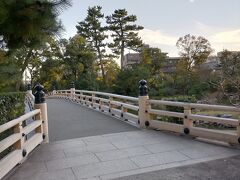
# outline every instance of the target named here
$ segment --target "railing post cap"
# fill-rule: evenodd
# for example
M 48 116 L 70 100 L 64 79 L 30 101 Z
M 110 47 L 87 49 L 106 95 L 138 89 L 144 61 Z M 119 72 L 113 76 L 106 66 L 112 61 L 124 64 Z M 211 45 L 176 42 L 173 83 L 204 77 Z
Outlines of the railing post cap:
M 36 91 L 34 94 L 35 98 L 35 104 L 40 104 L 45 102 L 45 97 L 44 99 L 45 93 L 43 91 L 44 87 L 45 86 L 43 86 L 39 83 L 37 83 L 34 88 Z
M 44 88 L 44 86 L 39 83 L 37 83 L 34 88 L 36 91 L 42 91 Z
M 147 96 L 148 94 L 148 90 L 147 81 L 143 79 L 139 81 L 139 96 Z
M 147 81 L 143 79 L 139 81 L 139 85 L 142 86 L 146 85 L 147 83 Z

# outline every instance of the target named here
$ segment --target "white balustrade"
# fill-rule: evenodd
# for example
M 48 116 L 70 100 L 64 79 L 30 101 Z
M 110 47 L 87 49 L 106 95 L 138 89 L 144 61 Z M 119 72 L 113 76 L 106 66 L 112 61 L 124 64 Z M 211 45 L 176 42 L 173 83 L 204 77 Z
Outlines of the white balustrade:
M 75 90 L 76 102 L 101 111 L 107 114 L 118 117 L 118 118 L 129 122 L 139 126 L 142 128 L 149 128 L 162 130 L 175 132 L 193 136 L 228 142 L 232 144 L 240 143 L 240 119 L 218 117 L 211 115 L 203 115 L 194 113 L 193 110 L 205 110 L 229 112 L 234 112 L 240 113 L 240 108 L 231 106 L 227 106 L 203 104 L 180 102 L 167 101 L 159 100 L 155 100 L 149 99 L 148 95 L 136 97 L 132 97 L 102 92 L 92 91 L 79 90 Z M 229 125 L 236 128 L 232 130 L 211 129 L 195 125 L 197 121 L 214 123 L 218 124 Z M 67 90 L 59 90 L 54 93 L 54 97 L 66 98 L 72 100 L 71 95 L 71 91 Z M 155 119 L 157 117 L 174 117 L 179 119 L 183 124 L 179 124 L 172 122 L 168 122 Z M 172 106 L 173 107 L 182 107 L 182 112 L 171 111 L 164 108 L 152 108 L 157 106 L 160 107 Z
M 0 133 L 4 133 L 8 130 L 13 129 L 13 133 L 9 135 L 2 140 L 0 142 L 0 154 L 4 151 L 8 151 L 8 150 L 11 146 L 13 150 L 12 150 L 0 160 L 0 179 L 4 177 L 8 172 L 18 164 L 22 162 L 27 156 L 38 144 L 42 143 L 43 139 L 43 122 L 40 109 L 36 109 L 36 110 L 31 111 L 28 113 L 23 115 L 0 126 Z M 32 118 L 35 120 L 33 122 L 23 127 L 24 122 L 30 118 Z M 33 132 L 34 131 L 35 132 L 33 136 L 30 137 L 32 138 L 26 139 L 26 138 L 29 133 Z

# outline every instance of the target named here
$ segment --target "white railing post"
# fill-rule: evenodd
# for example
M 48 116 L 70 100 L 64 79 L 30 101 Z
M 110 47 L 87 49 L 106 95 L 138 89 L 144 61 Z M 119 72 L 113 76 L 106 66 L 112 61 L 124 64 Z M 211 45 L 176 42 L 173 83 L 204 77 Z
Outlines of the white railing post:
M 125 117 L 126 112 L 127 114 L 128 109 L 126 108 L 122 105 L 121 106 L 121 118 L 124 118 L 122 119 L 127 120 Z
M 111 96 L 109 96 L 109 104 L 108 102 L 109 109 L 109 113 L 111 113 L 112 109 L 112 105 L 111 101 L 113 101 L 113 97 Z
M 83 92 L 80 92 L 80 103 L 83 104 Z
M 54 89 L 52 93 L 54 97 L 56 94 L 56 90 Z
M 35 99 L 35 107 L 36 109 L 40 109 L 41 113 L 41 117 L 43 126 L 43 142 L 45 143 L 49 143 L 49 137 L 48 128 L 48 124 L 47 107 L 47 103 L 45 101 L 44 95 L 45 95 L 43 91 L 43 86 L 39 84 L 38 83 L 35 87 L 36 92 L 34 93 Z
M 41 123 L 42 125 L 35 129 L 35 133 L 39 133 L 43 134 L 43 120 L 41 112 L 39 114 L 35 115 L 34 120 L 37 121 L 41 121 Z
M 193 126 L 193 120 L 189 119 L 189 118 L 191 114 L 191 107 L 189 106 L 184 106 L 184 120 L 183 118 L 184 132 L 185 134 L 189 134 L 191 129 Z
M 67 99 L 68 95 L 67 90 L 64 90 L 63 93 L 63 98 Z
M 139 83 L 139 110 L 138 115 L 139 119 L 140 127 L 145 128 L 149 126 L 150 124 L 150 115 L 148 111 L 150 109 L 150 105 L 148 101 L 149 99 L 148 92 L 147 81 L 145 80 L 140 80 Z
M 102 107 L 103 103 L 99 97 L 99 110 L 103 112 Z
M 19 122 L 16 126 L 15 125 L 13 129 L 14 133 L 18 133 L 21 134 L 21 139 L 20 139 L 13 145 L 14 149 L 23 149 L 23 147 L 25 139 L 25 135 L 23 134 L 22 133 L 22 128 L 23 130 L 22 123 L 21 121 L 20 124 Z
M 71 93 L 70 97 L 74 102 L 75 98 L 75 86 L 74 82 L 71 82 L 70 94 Z
M 95 110 L 95 104 L 96 102 L 95 98 L 95 94 L 92 93 L 92 106 Z

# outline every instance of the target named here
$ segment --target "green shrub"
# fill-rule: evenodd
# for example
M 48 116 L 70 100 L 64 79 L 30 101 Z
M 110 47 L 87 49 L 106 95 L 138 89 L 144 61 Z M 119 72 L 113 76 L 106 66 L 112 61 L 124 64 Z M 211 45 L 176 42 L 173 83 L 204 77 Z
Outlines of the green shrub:
M 25 108 L 24 100 L 25 98 L 25 93 L 18 92 L 20 93 L 0 93 L 0 125 L 1 125 L 18 117 L 24 114 Z M 0 136 L 0 140 L 7 136 L 11 131 L 10 129 L 9 131 L 1 133 Z
M 159 90 L 159 92 L 160 96 L 164 97 L 168 96 L 172 96 L 176 94 L 177 94 L 177 90 L 171 87 L 165 87 Z
M 5 123 L 11 120 L 24 114 L 25 107 L 24 103 L 25 93 L 21 93 L 22 92 L 18 93 L 0 93 L 0 125 Z
M 0 93 L 0 125 L 1 125 L 18 117 L 24 114 L 25 108 L 24 100 L 25 98 L 25 93 Z M 11 129 L 7 130 L 2 133 L 0 133 L 0 141 L 8 136 L 13 133 L 13 130 Z M 12 147 L 10 147 L 4 151 L 0 153 L 0 159 L 2 158 L 12 150 Z
M 188 93 L 189 95 L 193 95 L 199 99 L 207 92 L 210 91 L 210 85 L 208 83 L 204 82 L 202 83 L 193 84 L 190 89 Z

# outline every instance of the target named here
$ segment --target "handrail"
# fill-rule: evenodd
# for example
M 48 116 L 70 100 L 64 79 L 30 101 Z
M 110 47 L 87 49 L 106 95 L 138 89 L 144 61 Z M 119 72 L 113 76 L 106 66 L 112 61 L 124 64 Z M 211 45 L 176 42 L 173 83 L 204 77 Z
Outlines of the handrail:
M 229 143 L 240 143 L 240 120 L 231 118 L 216 117 L 212 115 L 203 115 L 194 113 L 193 110 L 210 110 L 230 112 L 240 112 L 240 108 L 231 106 L 214 105 L 193 103 L 183 102 L 179 102 L 160 100 L 155 100 L 151 99 L 147 96 L 132 97 L 102 92 L 81 90 L 76 90 L 73 88 L 69 90 L 62 90 L 56 91 L 52 96 L 68 99 L 95 109 L 97 108 L 101 111 L 129 122 L 134 122 L 134 124 L 144 128 L 149 127 L 155 129 L 165 130 L 190 135 L 197 137 L 202 137 L 216 140 L 225 141 Z M 222 130 L 212 129 L 208 129 L 204 127 L 196 126 L 195 123 L 196 121 L 208 122 L 226 125 L 229 125 L 237 129 L 230 132 Z M 178 124 L 171 122 L 164 122 L 160 120 L 156 120 L 155 118 L 161 116 L 173 117 L 178 118 L 183 124 Z M 166 108 L 168 106 L 182 107 L 182 112 L 171 111 Z M 103 98 L 104 95 L 107 98 Z M 159 105 L 161 106 L 154 106 Z
M 105 96 L 117 98 L 124 99 L 132 101 L 136 101 L 137 103 L 138 99 L 139 98 L 133 97 L 120 95 L 109 93 L 102 92 L 92 91 L 79 90 L 75 90 L 75 92 L 85 93 L 90 94 L 100 95 Z
M 240 112 L 240 108 L 229 106 L 216 105 L 202 104 L 193 103 L 181 102 L 168 101 L 158 100 L 151 100 L 147 101 L 151 104 L 162 105 L 174 106 L 183 107 L 189 107 L 199 109 L 205 109 L 218 110 L 229 111 L 236 112 Z
M 1 133 L 11 128 L 24 121 L 34 116 L 35 116 L 40 113 L 40 109 L 36 109 L 36 110 L 31 111 L 28 113 L 21 116 L 20 117 L 10 121 L 0 126 L 0 133 Z
M 152 105 L 170 106 L 181 107 L 183 108 L 183 113 L 179 112 L 169 111 L 164 110 L 152 109 L 150 105 L 148 113 L 152 115 L 160 115 L 164 116 L 177 117 L 181 119 L 183 123 L 179 124 L 164 122 L 149 119 L 149 127 L 156 129 L 165 130 L 192 135 L 196 137 L 200 137 L 212 139 L 221 141 L 225 141 L 229 143 L 240 143 L 240 120 L 238 119 L 229 118 L 217 117 L 210 115 L 195 114 L 191 111 L 194 109 L 201 110 L 210 110 L 230 112 L 240 112 L 240 108 L 230 106 L 214 105 L 202 104 L 182 102 L 178 102 L 158 100 L 147 100 L 146 102 Z M 216 123 L 224 125 L 230 125 L 237 129 L 230 132 L 224 131 L 225 130 L 210 129 L 202 127 L 198 127 L 193 124 L 197 121 Z
M 78 103 L 84 104 L 95 109 L 97 108 L 102 112 L 108 113 L 119 118 L 123 119 L 123 120 L 133 124 L 138 127 L 138 117 L 136 116 L 138 109 L 139 109 L 137 104 L 138 102 L 138 98 L 134 97 L 125 96 L 114 94 L 102 92 L 93 91 L 77 90 L 72 91 L 70 90 L 57 90 L 59 91 L 55 91 L 55 96 L 66 98 L 77 102 Z M 134 113 L 127 110 L 129 109 L 136 112 L 136 114 L 132 114 Z M 70 93 L 74 92 L 74 95 Z M 122 102 L 118 101 L 122 99 Z M 107 98 L 102 98 L 105 96 Z M 54 94 L 51 95 L 54 96 Z
M 43 142 L 43 121 L 41 115 L 41 111 L 40 109 L 36 109 L 25 114 L 0 126 L 0 133 L 2 133 L 9 129 L 13 128 L 14 133 L 8 136 L 2 140 L 0 142 L 0 153 L 6 150 L 10 147 L 12 146 L 13 150 L 2 158 L 0 161 L 0 179 L 1 179 L 11 170 L 18 164 L 22 162 L 31 151 L 39 144 Z M 26 123 L 26 126 L 24 127 L 23 128 L 22 123 L 28 119 L 33 117 L 34 121 L 30 123 Z M 35 134 L 31 134 L 31 137 L 26 139 L 25 137 L 30 133 L 32 132 L 35 131 Z

